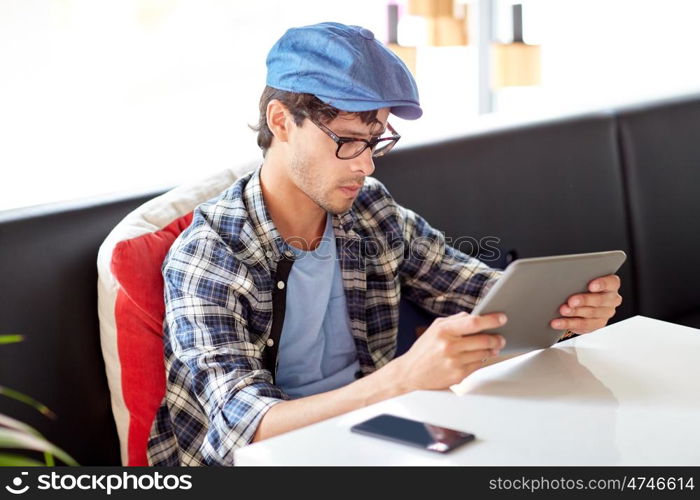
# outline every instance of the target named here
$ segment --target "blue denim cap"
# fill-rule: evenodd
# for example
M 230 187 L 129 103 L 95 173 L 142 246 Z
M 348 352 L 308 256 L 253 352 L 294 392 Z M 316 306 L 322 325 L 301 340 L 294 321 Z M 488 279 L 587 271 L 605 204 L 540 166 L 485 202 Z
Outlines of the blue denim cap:
M 388 107 L 393 114 L 401 118 L 412 120 L 422 115 L 416 82 L 406 65 L 392 52 L 376 39 L 371 31 L 359 26 L 350 26 L 338 23 L 325 22 L 318 24 L 289 29 L 274 45 L 267 56 L 267 86 L 290 92 L 313 94 L 322 101 L 343 111 L 355 112 L 373 110 Z

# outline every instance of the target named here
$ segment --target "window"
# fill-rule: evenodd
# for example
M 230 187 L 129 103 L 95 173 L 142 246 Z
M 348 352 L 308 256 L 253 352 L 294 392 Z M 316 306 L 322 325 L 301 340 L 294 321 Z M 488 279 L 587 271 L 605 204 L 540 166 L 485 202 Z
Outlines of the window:
M 257 103 L 265 82 L 265 56 L 276 39 L 289 27 L 331 20 L 366 26 L 383 42 L 387 39 L 387 3 L 398 3 L 405 10 L 408 0 L 356 0 L 352 3 L 317 0 L 259 0 L 253 3 L 228 0 L 8 0 L 0 2 L 0 170 L 0 210 L 115 192 L 164 188 L 261 157 L 249 125 L 257 121 Z M 626 101 L 700 89 L 696 26 L 700 11 L 700 2 L 693 0 L 648 1 L 620 0 L 524 0 L 524 41 L 542 45 L 541 86 L 504 88 L 494 93 L 492 116 L 479 115 L 475 35 L 471 33 L 468 47 L 418 47 L 417 78 L 425 115 L 415 122 L 391 118 L 403 137 L 398 147 L 448 135 L 459 135 L 490 121 L 611 105 Z M 506 41 L 510 38 L 510 0 L 493 1 L 494 38 Z M 484 0 L 468 1 L 471 15 Z

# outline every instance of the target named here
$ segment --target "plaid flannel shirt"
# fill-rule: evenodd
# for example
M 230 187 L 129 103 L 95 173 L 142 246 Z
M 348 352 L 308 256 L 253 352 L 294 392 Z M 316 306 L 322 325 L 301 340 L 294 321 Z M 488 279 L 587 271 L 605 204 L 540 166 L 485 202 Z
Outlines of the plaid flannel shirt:
M 269 408 L 289 397 L 272 382 L 271 373 L 263 367 L 262 352 L 271 329 L 273 279 L 277 263 L 289 249 L 275 228 L 263 202 L 258 169 L 236 181 L 225 193 L 195 209 L 192 225 L 181 234 L 168 253 L 163 266 L 166 309 L 164 328 L 165 360 L 167 375 L 166 392 L 153 424 L 148 445 L 148 460 L 151 465 L 233 465 L 234 450 L 251 442 L 260 420 Z M 402 295 L 430 312 L 443 316 L 471 310 L 502 273 L 445 244 L 445 237 L 415 213 L 397 204 L 379 181 L 368 177 L 349 212 L 332 217 L 350 321 L 362 374 L 367 375 L 387 364 L 395 355 L 398 326 L 399 301 Z

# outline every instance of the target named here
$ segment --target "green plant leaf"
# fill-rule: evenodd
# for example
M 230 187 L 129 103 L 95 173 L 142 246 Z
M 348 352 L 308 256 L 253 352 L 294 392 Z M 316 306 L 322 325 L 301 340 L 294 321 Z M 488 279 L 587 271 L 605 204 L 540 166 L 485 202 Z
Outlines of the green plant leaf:
M 23 336 L 21 335 L 7 334 L 5 335 L 0 335 L 0 345 L 2 344 L 6 344 L 15 343 L 23 341 Z
M 4 453 L 0 453 L 0 466 L 44 466 L 45 464 L 41 462 L 20 455 Z
M 41 433 L 32 427 L 20 421 L 6 415 L 0 413 L 0 428 L 4 427 L 23 432 L 27 434 L 31 434 L 43 439 Z M 55 466 L 55 461 L 53 455 L 48 452 L 44 452 L 44 463 L 36 462 L 36 464 L 43 466 Z M 15 464 L 19 466 L 23 464 Z M 8 464 L 13 466 L 14 464 Z
M 5 428 L 0 428 L 0 448 L 7 448 L 26 449 L 50 453 L 68 465 L 77 466 L 78 464 L 72 457 L 65 452 L 42 437 L 36 435 L 13 429 Z
M 54 420 L 56 417 L 55 413 L 45 405 L 32 398 L 17 391 L 0 385 L 0 394 L 10 398 L 21 402 L 33 407 L 43 415 Z
M 24 432 L 29 434 L 33 434 L 37 436 L 42 436 L 37 430 L 30 426 L 20 421 L 6 415 L 0 413 L 0 426 L 6 427 L 12 429 Z

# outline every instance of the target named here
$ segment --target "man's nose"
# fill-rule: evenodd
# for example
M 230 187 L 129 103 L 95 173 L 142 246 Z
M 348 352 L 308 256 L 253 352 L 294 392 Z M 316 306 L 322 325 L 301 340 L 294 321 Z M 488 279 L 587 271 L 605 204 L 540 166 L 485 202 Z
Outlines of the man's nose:
M 371 148 L 368 147 L 357 157 L 351 160 L 353 165 L 351 166 L 353 171 L 361 171 L 365 176 L 369 176 L 374 172 L 375 168 L 373 160 L 372 152 Z

